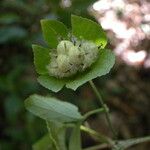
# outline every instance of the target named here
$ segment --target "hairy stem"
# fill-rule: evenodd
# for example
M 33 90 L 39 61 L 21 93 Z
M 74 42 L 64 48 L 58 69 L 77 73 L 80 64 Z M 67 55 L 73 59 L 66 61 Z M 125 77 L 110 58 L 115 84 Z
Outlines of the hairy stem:
M 116 139 L 117 138 L 116 133 L 112 125 L 110 118 L 109 111 L 107 106 L 104 102 L 99 92 L 98 91 L 98 90 L 92 80 L 90 81 L 89 82 L 93 90 L 98 98 L 100 103 L 105 111 L 106 121 L 107 119 L 108 125 L 113 135 L 114 139 Z

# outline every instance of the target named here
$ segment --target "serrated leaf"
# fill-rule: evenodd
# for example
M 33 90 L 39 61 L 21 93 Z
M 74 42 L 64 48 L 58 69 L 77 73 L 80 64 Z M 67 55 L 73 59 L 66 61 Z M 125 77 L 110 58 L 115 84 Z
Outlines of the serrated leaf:
M 43 86 L 46 88 L 47 88 L 52 91 L 55 92 L 57 92 L 62 89 L 65 84 L 65 81 L 63 80 L 58 79 L 54 77 L 47 75 L 43 76 L 39 76 L 38 78 L 38 82 Z
M 43 46 L 33 45 L 32 45 L 34 56 L 34 63 L 37 73 L 41 74 L 45 75 L 43 74 L 48 74 L 48 69 L 47 71 L 46 67 L 50 62 L 50 57 L 49 52 L 50 54 L 50 49 L 42 47 Z
M 105 47 L 107 43 L 107 39 L 105 33 L 100 25 L 95 22 L 93 22 L 93 21 L 86 18 L 81 17 L 73 15 L 71 16 L 72 30 L 73 35 L 80 39 L 84 39 L 87 40 L 92 41 L 98 45 L 101 45 L 102 43 L 102 48 L 104 48 Z
M 25 100 L 25 107 L 31 112 L 35 115 L 40 117 L 40 118 L 44 119 L 48 121 L 56 121 L 64 123 L 71 122 L 75 122 L 83 119 L 83 118 L 79 112 L 77 107 L 69 103 L 60 101 L 58 99 L 51 97 L 46 97 L 38 95 L 34 94 L 36 95 L 31 95 L 30 97 Z
M 88 70 L 84 72 L 79 74 L 74 78 L 66 83 L 66 87 L 75 90 L 80 86 L 88 81 L 89 81 L 97 77 L 99 77 L 108 73 L 113 66 L 115 62 L 115 55 L 110 50 L 104 49 L 102 50 L 100 50 L 99 57 L 95 64 Z
M 52 146 L 52 141 L 50 139 L 49 134 L 46 134 L 46 135 L 36 142 L 33 146 L 33 150 L 51 150 Z
M 75 127 L 74 127 L 72 132 L 71 135 L 69 143 L 69 150 L 81 150 L 81 136 L 80 127 L 81 123 L 79 121 L 76 125 L 75 123 Z

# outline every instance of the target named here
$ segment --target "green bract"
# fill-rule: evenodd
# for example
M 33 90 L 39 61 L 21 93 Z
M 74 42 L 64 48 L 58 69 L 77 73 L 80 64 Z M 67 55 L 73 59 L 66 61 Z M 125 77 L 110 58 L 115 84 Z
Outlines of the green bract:
M 72 28 L 72 32 L 68 32 L 68 30 L 64 24 L 60 22 L 52 20 L 42 20 L 41 22 L 43 34 L 45 40 L 50 48 L 44 48 L 40 46 L 33 45 L 34 58 L 34 62 L 36 69 L 37 73 L 40 75 L 38 79 L 39 83 L 45 87 L 55 92 L 61 90 L 65 86 L 74 90 L 75 90 L 80 86 L 88 81 L 100 76 L 104 75 L 109 72 L 115 62 L 115 58 L 113 53 L 109 50 L 104 48 L 107 43 L 106 36 L 100 25 L 88 19 L 72 15 L 71 18 Z

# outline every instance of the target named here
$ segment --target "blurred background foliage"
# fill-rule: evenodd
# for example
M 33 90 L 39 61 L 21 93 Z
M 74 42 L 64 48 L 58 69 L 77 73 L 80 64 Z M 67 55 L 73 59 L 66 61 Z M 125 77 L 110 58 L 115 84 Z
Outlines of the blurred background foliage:
M 67 89 L 64 89 L 57 94 L 51 93 L 42 87 L 37 83 L 33 63 L 31 44 L 35 43 L 38 44 L 45 44 L 42 39 L 40 24 L 40 19 L 46 18 L 53 19 L 57 19 L 65 23 L 70 28 L 70 15 L 73 14 L 80 15 L 84 17 L 93 18 L 94 13 L 90 11 L 92 4 L 96 1 L 92 0 L 72 0 L 70 1 L 66 0 L 62 1 L 58 0 L 1 0 L 0 3 L 0 79 L 0 150 L 30 150 L 33 143 L 41 137 L 47 132 L 45 122 L 29 113 L 24 109 L 24 99 L 28 97 L 29 95 L 34 93 L 54 95 L 65 101 L 69 101 L 79 106 L 82 113 L 84 113 L 98 107 L 98 103 L 94 101 L 96 98 L 88 84 L 81 87 L 75 92 Z M 118 132 L 119 137 L 123 139 L 129 138 L 137 136 L 142 136 L 150 134 L 150 117 L 149 113 L 150 103 L 149 99 L 150 95 L 149 91 L 150 89 L 150 74 L 148 68 L 130 66 L 125 63 L 118 57 L 115 67 L 109 75 L 95 80 L 97 85 L 101 91 L 104 98 L 110 107 L 112 112 L 112 121 Z M 109 135 L 106 124 L 102 115 L 96 115 L 89 119 L 91 127 L 105 134 Z M 85 147 L 95 144 L 96 142 L 83 134 L 83 146 Z M 143 144 L 133 149 L 148 150 L 148 144 Z M 115 45 L 111 45 L 110 42 L 107 46 L 113 49 Z M 109 37 L 111 42 L 113 37 Z
M 0 3 L 1 10 L 0 11 L 0 100 L 0 150 L 10 150 L 17 149 L 24 150 L 31 149 L 32 144 L 41 137 L 47 130 L 44 121 L 38 118 L 33 116 L 25 110 L 24 105 L 24 99 L 28 96 L 33 93 L 49 93 L 37 83 L 33 65 L 31 44 L 36 43 L 41 43 L 43 44 L 40 26 L 40 19 L 47 18 L 53 19 L 57 19 L 65 23 L 69 28 L 70 24 L 70 14 L 72 13 L 80 15 L 87 16 L 87 8 L 93 0 L 76 0 L 72 1 L 73 5 L 70 7 L 65 7 L 60 0 L 1 0 Z M 72 95 L 69 97 L 68 95 L 68 100 Z

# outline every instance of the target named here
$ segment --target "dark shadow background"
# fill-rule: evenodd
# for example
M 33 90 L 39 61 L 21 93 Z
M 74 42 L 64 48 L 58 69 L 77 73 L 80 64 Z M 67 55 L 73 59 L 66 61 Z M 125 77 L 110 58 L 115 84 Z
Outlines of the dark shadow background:
M 138 28 L 142 29 L 143 20 L 139 23 L 135 25 L 135 15 L 140 16 L 144 18 L 145 14 L 143 15 L 137 13 L 132 16 L 131 14 L 126 14 L 126 9 L 114 9 L 111 7 L 105 11 L 98 10 L 92 7 L 94 0 L 66 0 L 62 1 L 58 0 L 1 0 L 0 3 L 0 150 L 29 150 L 32 148 L 32 144 L 47 132 L 46 126 L 44 121 L 34 116 L 26 111 L 24 105 L 24 100 L 31 94 L 36 93 L 44 95 L 49 94 L 49 93 L 63 100 L 71 102 L 77 105 L 82 113 L 86 112 L 93 109 L 98 108 L 98 104 L 94 95 L 89 85 L 87 84 L 79 88 L 74 92 L 68 89 L 64 89 L 60 92 L 56 94 L 49 91 L 38 84 L 36 80 L 37 75 L 36 75 L 33 64 L 33 56 L 31 46 L 32 43 L 40 44 L 44 44 L 41 33 L 40 23 L 40 19 L 46 18 L 53 19 L 57 19 L 70 27 L 70 17 L 71 13 L 85 17 L 95 19 L 102 23 L 101 17 L 102 19 L 109 10 L 113 11 L 117 18 L 127 24 L 127 28 Z M 107 47 L 112 49 L 116 54 L 116 64 L 110 73 L 104 77 L 94 80 L 107 103 L 110 108 L 112 121 L 119 135 L 120 139 L 125 139 L 129 138 L 145 136 L 150 134 L 150 66 L 150 58 L 149 54 L 150 46 L 150 34 L 146 32 L 147 26 L 143 32 L 145 36 L 134 46 L 133 42 L 134 38 L 128 39 L 130 44 L 125 48 L 120 47 L 125 50 L 118 54 L 117 47 L 121 42 L 125 42 L 123 38 L 118 38 L 117 33 L 111 28 L 106 29 L 109 38 L 109 42 Z M 96 115 L 89 119 L 90 126 L 96 130 L 108 135 L 111 136 L 103 115 Z M 148 2 L 144 5 L 149 6 L 148 1 L 143 1 L 137 0 L 131 1 L 130 0 L 124 5 L 138 6 L 139 10 L 142 10 L 144 2 Z M 84 147 L 96 144 L 96 141 L 83 134 L 82 138 Z M 145 144 L 141 144 L 131 149 L 135 150 L 149 150 L 150 143 Z M 138 56 L 130 52 L 130 50 L 137 52 L 144 49 L 144 59 L 142 53 L 138 55 L 141 59 L 136 61 L 132 61 Z M 141 30 L 135 30 L 137 35 Z M 112 23 L 117 20 L 112 18 Z M 128 24 L 132 22 L 134 23 L 129 26 Z M 139 37 L 144 36 L 139 33 Z

